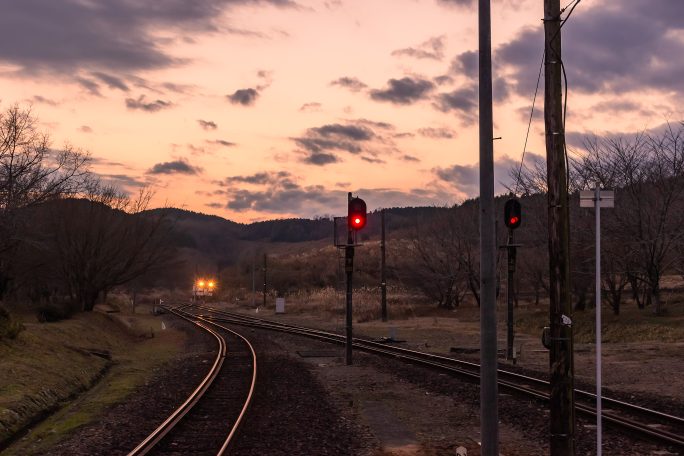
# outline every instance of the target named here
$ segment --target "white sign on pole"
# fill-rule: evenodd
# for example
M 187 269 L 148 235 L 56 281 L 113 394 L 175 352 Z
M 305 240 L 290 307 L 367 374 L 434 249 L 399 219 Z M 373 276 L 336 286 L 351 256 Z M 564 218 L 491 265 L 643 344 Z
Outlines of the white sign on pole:
M 596 391 L 597 403 L 596 407 L 597 423 L 597 456 L 602 456 L 602 410 L 601 345 L 601 267 L 600 244 L 600 218 L 601 208 L 614 208 L 614 192 L 611 190 L 601 190 L 598 184 L 594 190 L 584 191 L 580 191 L 580 207 L 595 207 L 596 221 L 596 269 L 595 286 L 596 340 Z

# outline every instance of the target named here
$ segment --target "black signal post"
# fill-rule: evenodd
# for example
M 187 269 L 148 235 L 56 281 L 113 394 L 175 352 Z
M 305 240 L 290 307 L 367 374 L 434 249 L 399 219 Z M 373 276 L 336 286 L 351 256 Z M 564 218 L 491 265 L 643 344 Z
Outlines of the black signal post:
M 367 219 L 366 208 L 366 203 L 362 199 L 355 197 L 349 191 L 348 196 L 348 213 L 347 217 L 348 231 L 348 237 L 345 249 L 346 296 L 346 365 L 352 365 L 352 297 L 353 293 L 352 282 L 353 270 L 354 248 L 354 233 L 363 228 L 366 224 Z
M 518 244 L 514 244 L 514 230 L 520 226 L 522 221 L 521 204 L 517 199 L 512 198 L 505 202 L 504 211 L 504 221 L 508 229 L 507 255 L 508 259 L 507 280 L 507 359 L 512 360 L 515 365 L 516 359 L 514 349 L 514 320 L 513 309 L 514 287 L 514 275 L 516 267 L 516 257 Z

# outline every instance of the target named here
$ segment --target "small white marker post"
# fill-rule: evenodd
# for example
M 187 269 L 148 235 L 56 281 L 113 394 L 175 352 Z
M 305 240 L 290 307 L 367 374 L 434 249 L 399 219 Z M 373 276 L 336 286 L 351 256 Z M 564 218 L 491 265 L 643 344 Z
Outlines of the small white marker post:
M 614 208 L 614 192 L 607 190 L 601 191 L 598 183 L 593 191 L 580 191 L 580 207 L 594 207 L 596 216 L 596 254 L 595 301 L 596 323 L 596 390 L 597 438 L 597 456 L 602 456 L 602 399 L 601 387 L 602 383 L 601 372 L 601 267 L 600 244 L 600 208 Z

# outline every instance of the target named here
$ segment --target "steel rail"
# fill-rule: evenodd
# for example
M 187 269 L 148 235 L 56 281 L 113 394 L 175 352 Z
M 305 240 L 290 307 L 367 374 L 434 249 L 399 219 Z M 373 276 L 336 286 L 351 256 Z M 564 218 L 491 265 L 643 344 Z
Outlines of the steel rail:
M 204 318 L 200 317 L 201 320 L 233 334 L 243 340 L 244 343 L 248 346 L 252 356 L 253 373 L 249 391 L 245 402 L 238 417 L 235 422 L 229 434 L 217 454 L 219 456 L 224 454 L 236 433 L 238 428 L 246 413 L 252 400 L 257 378 L 257 362 L 256 353 L 251 343 L 242 335 L 227 327 Z M 183 313 L 196 318 L 197 317 L 187 312 L 182 311 Z
M 195 317 L 183 310 L 166 308 L 176 315 L 189 321 L 210 333 L 216 338 L 218 345 L 217 355 L 212 366 L 207 374 L 197 387 L 179 407 L 161 424 L 128 454 L 128 456 L 141 456 L 150 452 L 185 416 L 199 401 L 212 384 L 220 372 L 226 357 L 227 347 L 224 337 L 209 327 L 206 322 L 195 321 Z M 256 354 L 250 342 L 241 335 L 231 329 L 210 323 L 214 326 L 218 326 L 242 339 L 249 348 L 252 356 L 252 378 L 249 393 L 240 413 L 223 444 L 216 454 L 219 456 L 223 455 L 235 434 L 251 402 L 256 381 L 257 365 Z
M 356 348 L 405 360 L 410 362 L 459 374 L 474 380 L 479 378 L 479 364 L 438 355 L 397 347 L 391 347 L 376 341 L 354 338 L 353 344 Z M 224 322 L 286 332 L 301 335 L 339 344 L 344 344 L 344 336 L 320 330 L 266 320 L 204 306 L 196 307 L 225 317 Z M 635 431 L 668 444 L 684 447 L 684 436 L 660 429 L 653 428 L 639 422 L 604 411 L 601 416 L 607 421 L 631 431 Z M 499 379 L 499 384 L 507 389 L 548 401 L 548 392 L 515 384 L 513 381 L 529 383 L 548 388 L 548 381 L 500 369 L 498 374 L 510 380 Z M 650 409 L 615 399 L 602 397 L 604 403 L 623 408 L 630 412 L 645 415 L 652 419 L 658 419 L 666 421 L 673 425 L 683 425 L 684 418 Z M 576 403 L 577 410 L 591 417 L 596 417 L 596 408 L 580 403 Z M 595 400 L 595 394 L 576 389 L 577 397 L 587 401 Z M 205 316 L 208 321 L 214 318 Z M 463 366 L 473 370 L 462 369 Z

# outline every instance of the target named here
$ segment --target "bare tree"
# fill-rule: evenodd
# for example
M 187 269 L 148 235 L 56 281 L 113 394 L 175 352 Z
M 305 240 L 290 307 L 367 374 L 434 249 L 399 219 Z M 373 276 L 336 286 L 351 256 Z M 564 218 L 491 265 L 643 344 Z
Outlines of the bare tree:
M 87 199 L 68 199 L 52 203 L 46 225 L 49 229 L 45 236 L 58 266 L 57 273 L 70 297 L 84 311 L 92 310 L 99 296 L 117 286 L 125 284 L 145 274 L 163 268 L 171 259 L 172 253 L 168 244 L 171 227 L 161 211 L 153 216 L 144 212 L 152 195 L 145 189 L 131 198 L 111 188 L 95 185 L 89 190 Z
M 68 146 L 59 151 L 50 148 L 49 135 L 38 131 L 36 119 L 29 109 L 22 109 L 17 104 L 0 113 L 0 298 L 5 292 L 12 273 L 14 251 L 25 238 L 27 221 L 26 209 L 56 198 L 75 194 L 81 190 L 87 174 L 88 155 Z

